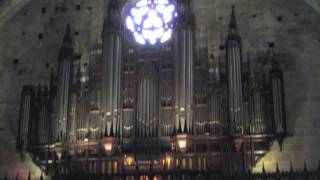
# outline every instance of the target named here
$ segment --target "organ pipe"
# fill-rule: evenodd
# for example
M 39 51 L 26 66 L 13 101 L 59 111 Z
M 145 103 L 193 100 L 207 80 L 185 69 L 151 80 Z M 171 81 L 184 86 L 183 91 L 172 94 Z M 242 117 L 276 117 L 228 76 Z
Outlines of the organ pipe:
M 266 105 L 265 98 L 263 93 L 262 88 L 258 79 L 255 79 L 253 85 L 253 89 L 251 106 L 252 106 L 251 112 L 252 114 L 252 121 L 250 127 L 250 132 L 256 134 L 261 134 L 266 132 L 266 113 L 265 115 L 266 109 Z
M 64 141 L 66 137 L 67 126 L 68 122 L 69 102 L 70 93 L 69 95 L 71 80 L 73 79 L 71 78 L 73 71 L 73 52 L 72 43 L 69 24 L 64 38 L 63 45 L 63 46 L 61 50 L 59 58 L 58 73 L 58 77 L 57 110 L 57 114 L 55 138 Z
M 183 2 L 178 0 L 178 7 L 181 12 L 181 18 L 177 25 L 177 29 L 175 39 L 175 46 L 174 44 L 175 52 L 175 103 L 176 119 L 175 124 L 176 130 L 181 129 L 185 133 L 191 132 L 193 122 L 192 119 L 193 114 L 192 110 L 193 102 L 193 59 L 194 55 L 193 50 L 193 29 L 192 31 L 193 23 L 193 19 L 192 14 L 191 3 L 189 0 Z
M 283 78 L 283 74 L 276 61 L 274 61 L 273 64 L 273 68 L 271 72 L 271 84 L 272 92 L 273 112 L 273 117 L 275 125 L 276 133 L 279 134 L 286 134 L 286 118 L 284 101 L 284 97 Z
M 32 118 L 34 103 L 34 88 L 31 86 L 24 86 L 22 90 L 20 108 L 19 127 L 18 131 L 17 142 L 17 149 L 21 151 L 26 151 L 28 146 L 30 143 L 30 138 L 29 136 L 31 132 L 30 131 L 30 125 L 32 122 L 33 118 Z
M 151 62 L 146 62 L 140 71 L 139 75 L 138 102 L 137 101 L 138 107 L 137 115 L 138 119 L 138 128 L 139 130 L 138 137 L 156 137 L 157 135 L 157 123 L 158 111 L 157 102 L 158 104 L 157 97 L 158 97 L 157 88 L 158 88 L 157 83 L 156 71 L 153 66 Z
M 38 132 L 37 134 L 39 142 L 41 145 L 49 143 L 50 137 L 50 133 L 51 129 L 50 126 L 51 126 L 49 110 L 49 94 L 48 89 L 46 86 L 44 89 L 40 87 L 38 89 L 38 98 L 37 100 L 39 115 L 37 118 L 39 118 L 38 128 Z
M 210 97 L 209 104 L 209 125 L 208 123 L 210 133 L 216 136 L 222 135 L 222 131 L 224 126 L 225 110 L 223 103 L 222 95 L 223 94 L 217 91 L 219 90 L 215 90 Z
M 169 66 L 170 62 L 163 62 L 160 75 L 159 78 L 160 78 L 159 87 L 160 104 L 159 115 L 159 128 L 161 136 L 170 136 L 172 135 L 174 122 L 172 120 L 172 116 L 173 112 L 172 103 L 173 88 L 173 82 L 172 77 L 173 75 L 172 68 L 169 68 Z
M 227 70 L 228 92 L 228 105 L 230 129 L 231 134 L 239 134 L 237 133 L 243 134 L 243 103 L 242 80 L 242 74 L 241 67 L 242 63 L 241 56 L 241 41 L 239 36 L 237 32 L 237 28 L 235 16 L 234 7 L 233 7 L 229 29 L 229 34 L 226 43 L 226 48 Z
M 102 107 L 103 125 L 105 126 L 104 133 L 105 135 L 110 136 L 114 133 L 118 134 L 121 132 L 119 126 L 121 124 L 120 119 L 121 107 L 120 96 L 121 88 L 120 84 L 121 76 L 121 70 L 122 60 L 121 53 L 122 46 L 121 29 L 119 24 L 120 20 L 120 14 L 118 5 L 118 1 L 111 1 L 108 6 L 108 13 L 104 23 L 103 37 L 104 41 L 103 40 L 102 79 Z

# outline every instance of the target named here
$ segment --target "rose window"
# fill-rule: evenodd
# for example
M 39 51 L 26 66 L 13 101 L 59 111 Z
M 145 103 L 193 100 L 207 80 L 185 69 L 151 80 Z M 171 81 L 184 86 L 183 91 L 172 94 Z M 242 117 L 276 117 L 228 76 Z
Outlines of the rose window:
M 153 45 L 157 43 L 163 43 L 167 41 L 171 38 L 172 34 L 172 27 L 173 21 L 177 14 L 175 10 L 175 6 L 167 0 L 140 0 L 130 9 L 129 14 L 126 19 L 126 26 L 133 34 L 134 38 L 136 42 L 143 45 L 147 43 Z

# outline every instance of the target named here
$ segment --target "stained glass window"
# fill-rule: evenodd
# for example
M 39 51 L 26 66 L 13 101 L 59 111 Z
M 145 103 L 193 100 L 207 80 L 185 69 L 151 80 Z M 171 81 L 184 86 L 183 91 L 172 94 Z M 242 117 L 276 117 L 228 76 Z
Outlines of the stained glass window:
M 128 15 L 126 19 L 126 25 L 128 29 L 132 32 L 136 42 L 143 45 L 148 43 L 152 45 L 159 43 L 163 43 L 167 41 L 171 38 L 172 34 L 172 24 L 173 20 L 177 15 L 175 10 L 175 6 L 167 0 L 139 0 L 130 10 Z

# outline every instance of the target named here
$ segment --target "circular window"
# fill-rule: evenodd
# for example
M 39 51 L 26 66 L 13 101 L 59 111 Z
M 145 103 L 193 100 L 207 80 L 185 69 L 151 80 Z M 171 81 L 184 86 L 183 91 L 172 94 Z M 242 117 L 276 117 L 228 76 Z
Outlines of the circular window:
M 173 20 L 177 15 L 174 5 L 167 0 L 141 0 L 136 3 L 134 7 L 131 8 L 128 15 L 126 19 L 126 27 L 132 32 L 136 42 L 143 45 L 148 43 L 152 45 L 156 44 L 157 42 L 162 43 L 166 42 L 171 38 L 172 34 L 172 26 Z

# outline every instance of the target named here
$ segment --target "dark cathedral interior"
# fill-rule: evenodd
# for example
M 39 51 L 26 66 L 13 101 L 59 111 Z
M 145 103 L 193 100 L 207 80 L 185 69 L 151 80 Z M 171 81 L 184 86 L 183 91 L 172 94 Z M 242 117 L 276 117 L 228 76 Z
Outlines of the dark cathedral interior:
M 320 28 L 320 3 L 303 2 L 304 6 L 294 5 L 296 0 L 286 2 L 289 8 L 302 11 L 312 11 L 312 15 L 304 17 L 305 25 L 295 24 L 289 30 L 277 35 L 276 25 L 269 22 L 268 15 L 259 15 L 259 12 L 268 14 L 286 7 L 285 1 L 277 10 L 275 2 L 270 2 L 268 11 L 260 11 L 249 18 L 264 16 L 262 20 L 246 25 L 243 14 L 247 0 L 235 1 L 227 1 L 223 11 L 226 16 L 217 18 L 220 23 L 214 23 L 213 27 L 205 24 L 197 15 L 209 10 L 214 11 L 219 8 L 211 7 L 202 12 L 197 6 L 207 6 L 205 0 L 144 0 L 100 0 L 101 12 L 88 7 L 93 19 L 99 19 L 98 12 L 102 17 L 96 39 L 86 43 L 83 33 L 76 31 L 77 22 L 71 20 L 59 25 L 62 35 L 51 40 L 59 42 L 56 50 L 51 50 L 50 46 L 40 49 L 44 53 L 54 53 L 51 65 L 47 63 L 45 71 L 18 83 L 15 95 L 16 99 L 14 122 L 12 143 L 14 147 L 11 153 L 18 161 L 0 157 L 0 179 L 88 179 L 159 180 L 228 179 L 270 179 L 274 180 L 295 179 L 320 179 L 320 155 L 317 142 L 320 143 L 319 122 L 320 111 L 314 102 L 315 107 L 307 110 L 307 105 L 302 105 L 301 98 L 293 98 L 301 94 L 308 94 L 308 102 L 318 97 L 310 92 L 319 86 L 312 86 L 316 79 L 308 83 L 292 83 L 299 80 L 304 81 L 310 77 L 305 75 L 315 76 L 320 67 L 317 55 L 320 39 L 309 46 L 305 36 L 311 31 L 318 35 Z M 88 47 L 87 56 L 81 55 L 79 37 Z M 16 161 L 22 164 L 10 168 L 5 161 Z M 306 62 L 308 53 L 316 57 L 307 67 Z M 287 18 L 279 15 L 273 21 L 279 24 Z M 85 1 L 75 5 L 76 11 L 82 11 Z M 68 0 L 60 0 L 64 7 L 64 11 L 68 11 Z M 301 79 L 297 74 L 299 68 L 304 69 L 305 73 Z M 43 41 L 47 34 L 38 34 L 38 41 Z M 41 14 L 47 14 L 47 7 L 41 7 Z M 217 42 L 212 49 L 212 37 L 212 33 Z M 14 65 L 19 66 L 19 59 L 14 59 Z M 294 49 L 300 43 L 301 52 Z M 4 0 L 0 6 L 10 5 Z M 305 23 L 309 17 L 314 23 Z M 269 34 L 265 36 L 251 37 L 259 34 Z M 297 11 L 290 16 L 300 16 Z M 255 42 L 265 42 L 263 47 Z M 213 0 L 216 7 L 220 0 Z M 281 36 L 291 36 L 293 40 Z M 254 28 L 255 24 L 263 28 Z M 37 71 L 31 67 L 28 71 Z M 222 32 L 216 34 L 217 28 Z M 264 23 L 270 26 L 258 25 Z M 24 71 L 20 68 L 22 77 Z M 270 36 L 274 36 L 270 42 Z

